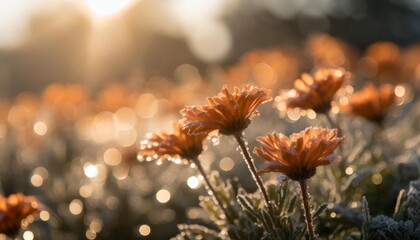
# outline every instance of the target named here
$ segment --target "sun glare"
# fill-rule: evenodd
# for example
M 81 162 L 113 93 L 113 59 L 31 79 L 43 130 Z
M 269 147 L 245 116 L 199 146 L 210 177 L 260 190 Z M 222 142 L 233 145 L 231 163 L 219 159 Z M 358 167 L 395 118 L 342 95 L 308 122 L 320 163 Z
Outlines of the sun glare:
M 87 0 L 87 3 L 91 11 L 95 14 L 99 16 L 106 16 L 110 15 L 115 14 L 127 7 L 132 0 Z
M 189 23 L 200 20 L 213 18 L 221 13 L 222 7 L 222 2 L 218 0 L 202 0 L 198 1 L 194 0 L 173 0 L 172 3 L 173 12 L 178 19 L 184 23 Z

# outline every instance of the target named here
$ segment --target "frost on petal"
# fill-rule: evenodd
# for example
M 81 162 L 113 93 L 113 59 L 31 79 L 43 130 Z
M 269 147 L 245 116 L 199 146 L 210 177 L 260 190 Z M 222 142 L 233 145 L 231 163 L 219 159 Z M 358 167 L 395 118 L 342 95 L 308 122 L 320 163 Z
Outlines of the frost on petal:
M 323 129 L 310 127 L 298 133 L 294 133 L 289 138 L 278 133 L 272 133 L 268 134 L 264 137 L 258 137 L 257 139 L 261 146 L 254 148 L 254 153 L 267 161 L 261 168 L 259 172 L 281 172 L 293 180 L 301 180 L 314 176 L 317 166 L 326 165 L 330 164 L 337 156 L 332 152 L 345 140 L 341 137 L 336 137 L 336 129 Z

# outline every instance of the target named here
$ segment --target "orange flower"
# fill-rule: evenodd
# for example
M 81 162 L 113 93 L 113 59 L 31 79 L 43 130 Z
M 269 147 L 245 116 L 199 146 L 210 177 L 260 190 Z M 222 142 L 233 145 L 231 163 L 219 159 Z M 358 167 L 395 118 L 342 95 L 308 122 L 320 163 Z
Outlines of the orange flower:
M 203 142 L 207 135 L 202 135 L 192 136 L 187 134 L 187 130 L 182 129 L 180 122 L 174 122 L 172 128 L 174 133 L 168 133 L 163 131 L 159 133 L 155 133 L 149 138 L 141 143 L 140 148 L 138 155 L 138 159 L 141 161 L 145 160 L 150 161 L 158 159 L 162 161 L 167 160 L 172 161 L 176 163 L 181 163 L 188 164 L 190 160 L 195 160 L 201 153 L 203 149 Z
M 343 107 L 343 111 L 351 115 L 361 116 L 366 119 L 376 123 L 381 124 L 386 114 L 387 110 L 395 101 L 394 86 L 387 84 L 382 85 L 379 89 L 375 87 L 372 83 L 368 83 L 362 90 L 353 94 L 349 97 L 348 104 Z
M 403 73 L 402 70 L 402 54 L 400 49 L 395 43 L 389 42 L 377 42 L 372 44 L 366 49 L 365 56 L 362 62 L 363 71 L 365 71 L 368 76 L 373 78 L 379 82 L 395 82 L 401 82 Z
M 331 103 L 336 93 L 349 79 L 351 74 L 340 67 L 339 69 L 321 69 L 316 72 L 314 76 L 310 76 L 309 74 L 302 74 L 301 79 L 297 79 L 294 84 L 294 89 L 287 92 L 282 96 L 288 108 L 312 109 L 318 113 L 326 113 L 331 107 Z
M 411 46 L 407 49 L 405 50 L 401 60 L 402 66 L 402 70 L 401 70 L 404 75 L 403 79 L 401 80 L 410 81 L 417 80 L 417 82 L 420 78 L 420 43 L 418 43 Z
M 258 137 L 257 139 L 263 146 L 254 148 L 254 153 L 268 161 L 259 171 L 260 173 L 271 172 L 279 172 L 284 174 L 291 179 L 297 181 L 308 179 L 314 175 L 317 166 L 328 165 L 337 156 L 332 152 L 344 141 L 345 137 L 337 137 L 337 129 L 328 129 L 314 128 L 310 127 L 299 133 L 295 133 L 288 137 L 278 133 L 274 132 L 264 137 Z
M 290 85 L 294 79 L 298 76 L 299 62 L 299 56 L 296 50 L 288 47 L 281 47 L 283 48 L 259 49 L 251 51 L 242 56 L 238 63 L 234 66 L 227 69 L 225 77 L 228 86 L 232 86 L 239 85 L 239 83 L 244 83 L 250 80 L 255 82 L 260 86 L 266 87 L 272 89 L 277 89 L 278 87 Z
M 0 232 L 7 235 L 12 238 L 16 236 L 21 226 L 21 222 L 35 216 L 40 210 L 40 205 L 36 199 L 32 196 L 25 196 L 19 193 L 17 194 L 13 194 L 7 197 L 0 196 Z
M 272 99 L 269 95 L 271 91 L 267 89 L 260 88 L 251 83 L 252 84 L 246 84 L 242 90 L 236 87 L 234 89 L 233 93 L 230 93 L 226 85 L 223 88 L 221 93 L 213 97 L 207 98 L 207 104 L 203 106 L 189 106 L 181 110 L 181 112 L 186 122 L 185 127 L 188 131 L 189 134 L 207 134 L 212 131 L 217 130 L 222 134 L 229 135 L 239 133 L 246 129 L 250 123 L 253 116 L 257 115 L 256 107 Z
M 316 67 L 329 67 L 333 68 L 342 67 L 350 68 L 355 66 L 358 58 L 357 53 L 354 47 L 343 41 L 330 35 L 326 34 L 319 34 L 309 38 L 309 40 L 306 45 L 306 49 L 308 53 L 311 57 Z

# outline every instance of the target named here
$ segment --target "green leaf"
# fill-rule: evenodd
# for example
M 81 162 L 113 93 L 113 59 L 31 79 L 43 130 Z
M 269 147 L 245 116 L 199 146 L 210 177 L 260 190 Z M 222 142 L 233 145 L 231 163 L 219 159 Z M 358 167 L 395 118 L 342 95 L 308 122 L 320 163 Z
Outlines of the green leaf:
M 367 240 L 368 238 L 369 228 L 370 216 L 369 212 L 368 203 L 365 196 L 363 196 L 362 201 L 362 215 L 363 219 L 362 232 L 362 240 Z
M 327 208 L 328 204 L 326 203 L 324 203 L 320 205 L 315 212 L 314 211 L 313 218 L 319 217 L 318 216 Z
M 298 196 L 296 195 L 294 195 L 290 201 L 288 205 L 288 207 L 287 212 L 289 213 L 293 212 L 294 209 L 297 201 L 298 200 Z
M 244 210 L 247 211 L 254 220 L 258 220 L 259 218 L 258 214 L 256 210 L 250 201 L 251 200 L 244 195 L 238 195 L 237 198 L 238 201 Z
M 216 240 L 220 240 L 224 239 L 220 237 L 216 231 L 207 228 L 203 226 L 193 224 L 189 225 L 185 224 L 181 224 L 177 226 L 181 233 L 170 240 L 188 240 L 201 239 Z

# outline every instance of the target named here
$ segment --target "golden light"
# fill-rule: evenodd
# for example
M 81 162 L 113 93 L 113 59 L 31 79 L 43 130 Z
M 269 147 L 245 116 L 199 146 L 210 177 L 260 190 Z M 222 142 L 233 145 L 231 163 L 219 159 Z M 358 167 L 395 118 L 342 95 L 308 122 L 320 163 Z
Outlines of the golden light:
M 171 197 L 171 195 L 169 191 L 165 189 L 163 189 L 159 190 L 156 194 L 156 199 L 161 203 L 165 203 L 169 201 Z
M 26 240 L 33 240 L 34 238 L 34 234 L 30 231 L 25 231 L 23 234 L 23 239 Z
M 41 220 L 46 221 L 48 221 L 50 219 L 50 215 L 48 211 L 42 210 L 44 211 L 41 211 L 39 215 Z
M 196 189 L 200 186 L 200 182 L 199 178 L 195 176 L 192 176 L 188 178 L 187 181 L 187 185 L 192 189 Z
M 156 98 L 153 94 L 147 93 L 139 96 L 136 103 L 135 110 L 139 117 L 145 118 L 149 118 L 153 117 L 156 113 L 158 109 L 158 103 Z
M 115 166 L 119 164 L 120 163 L 122 159 L 122 155 L 120 151 L 118 149 L 114 148 L 108 148 L 104 153 L 104 159 L 105 163 L 111 166 Z
M 48 130 L 48 127 L 46 123 L 44 122 L 39 121 L 35 123 L 33 127 L 34 132 L 39 135 L 42 136 L 46 134 Z
M 0 2 L 0 14 L 1 18 L 0 25 L 0 32 L 3 32 L 0 35 L 0 48 L 12 48 L 20 46 L 24 38 L 28 26 L 28 20 L 30 17 L 30 2 L 25 1 L 21 0 L 17 0 L 11 1 L 4 0 Z
M 332 106 L 331 108 L 331 112 L 334 114 L 338 114 L 340 110 L 338 106 Z
M 137 117 L 136 112 L 132 109 L 125 107 L 118 109 L 114 116 L 114 124 L 117 129 L 122 130 L 128 130 L 132 129 L 135 125 L 137 121 Z
M 141 225 L 139 228 L 139 233 L 143 236 L 147 236 L 151 233 L 151 229 L 149 225 L 143 224 L 145 225 Z
M 86 238 L 92 240 L 90 239 L 95 239 L 96 237 L 96 232 L 90 229 L 86 231 Z
M 311 109 L 307 110 L 307 117 L 310 119 L 315 119 L 317 115 L 316 112 Z
M 106 16 L 115 14 L 126 8 L 132 1 L 130 0 L 87 0 L 87 4 L 90 10 L 95 14 L 99 16 Z
M 80 200 L 76 199 L 75 199 L 70 203 L 69 207 L 69 211 L 74 215 L 78 215 L 82 212 L 83 208 L 83 204 Z
M 102 143 L 113 140 L 116 134 L 114 123 L 114 114 L 110 112 L 105 111 L 97 114 L 94 118 L 92 122 L 92 127 L 94 134 L 94 138 L 97 142 Z
M 287 113 L 288 118 L 293 122 L 295 122 L 299 120 L 301 116 L 300 114 L 300 110 L 296 108 L 288 112 Z
M 350 175 L 354 173 L 354 169 L 352 167 L 348 167 L 345 169 L 345 173 L 348 175 Z
M 92 187 L 89 185 L 84 185 L 80 187 L 79 191 L 79 195 L 83 197 L 83 198 L 87 198 L 90 197 L 93 191 Z
M 130 168 L 126 165 L 121 165 L 123 166 L 119 166 L 115 168 L 114 168 L 112 172 L 114 177 L 119 180 L 122 180 L 128 177 Z
M 199 0 L 201 1 L 193 0 L 173 0 L 172 3 L 172 10 L 176 18 L 180 21 L 185 24 L 191 24 L 199 20 L 211 19 L 216 17 L 220 14 L 222 10 L 222 6 L 223 2 L 219 0 Z
M 86 163 L 84 167 L 84 171 L 85 175 L 89 178 L 93 178 L 97 176 L 98 174 L 98 170 L 97 166 L 93 165 L 89 163 Z
M 95 220 L 91 222 L 89 226 L 90 229 L 97 233 L 101 231 L 102 229 L 102 223 L 99 221 L 95 221 Z
M 406 92 L 404 87 L 400 85 L 398 85 L 395 89 L 394 91 L 396 96 L 398 97 L 402 97 L 404 96 Z
M 233 169 L 234 165 L 234 161 L 230 158 L 229 157 L 225 157 L 221 159 L 219 163 L 219 168 L 224 171 L 229 171 Z
M 198 58 L 207 62 L 216 62 L 224 59 L 231 50 L 233 42 L 230 30 L 228 29 L 226 25 L 219 20 L 225 11 L 229 8 L 229 4 L 222 0 L 172 0 L 170 6 L 173 16 L 178 22 L 184 32 L 188 46 L 194 55 Z
M 381 174 L 379 173 L 375 173 L 374 176 L 373 174 L 371 179 L 373 184 L 377 185 L 381 184 L 383 179 Z
M 227 26 L 221 22 L 217 21 L 210 21 L 208 22 L 204 22 L 198 27 L 193 28 L 187 35 L 187 42 L 188 46 L 194 55 L 195 56 L 200 59 L 207 62 L 216 62 L 224 59 L 228 55 L 231 50 L 233 45 L 233 41 L 231 33 Z
M 137 136 L 137 131 L 134 129 L 129 129 L 131 130 L 119 131 L 118 132 L 115 139 L 118 144 L 124 147 L 128 147 L 134 145 L 136 142 L 138 135 Z
M 43 178 L 39 175 L 38 174 L 34 174 L 33 176 L 32 174 L 31 181 L 32 185 L 36 187 L 38 187 L 42 186 L 43 182 Z

